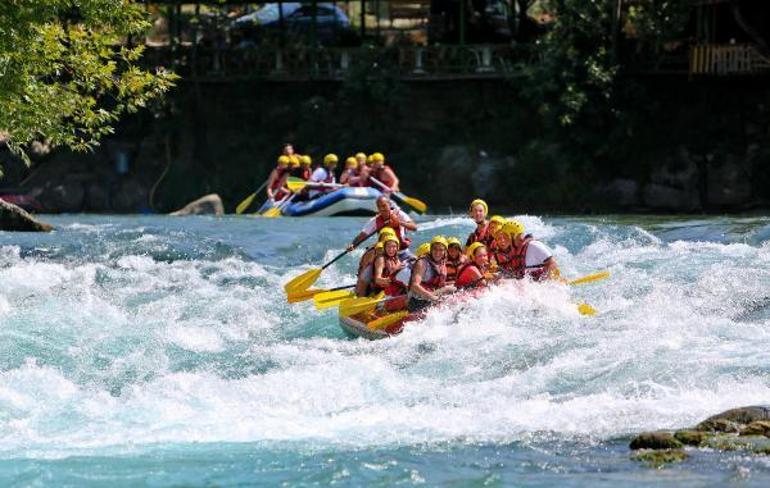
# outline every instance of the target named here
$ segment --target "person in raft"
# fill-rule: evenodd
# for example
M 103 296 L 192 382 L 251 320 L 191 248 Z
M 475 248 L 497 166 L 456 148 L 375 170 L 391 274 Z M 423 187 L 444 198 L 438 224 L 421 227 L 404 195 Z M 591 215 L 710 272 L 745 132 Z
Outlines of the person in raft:
M 451 284 L 456 280 L 459 268 L 468 262 L 468 257 L 463 252 L 461 243 L 459 239 L 455 237 L 451 237 L 447 239 L 448 245 L 448 253 L 446 266 L 447 270 L 447 282 Z
M 285 187 L 289 175 L 290 157 L 285 155 L 282 155 L 278 158 L 276 167 L 270 173 L 266 187 L 267 199 L 273 202 L 279 199 L 279 201 L 289 194 L 289 190 Z
M 446 280 L 447 273 L 446 266 L 446 261 L 448 246 L 447 240 L 442 236 L 436 236 L 431 240 L 429 254 L 417 260 L 412 270 L 408 295 L 407 310 L 412 313 L 417 313 L 422 311 L 427 307 L 439 301 L 443 295 L 455 292 L 456 288 L 452 285 L 447 285 Z
M 298 177 L 306 181 L 310 180 L 312 173 L 312 160 L 311 156 L 307 155 L 301 155 L 300 158 L 301 169 Z
M 458 290 L 463 290 L 483 287 L 488 285 L 493 279 L 488 270 L 489 263 L 487 246 L 480 242 L 475 242 L 466 248 L 466 254 L 469 260 L 458 271 L 455 286 Z
M 474 199 L 469 206 L 469 214 L 476 224 L 476 229 L 468 237 L 466 241 L 466 248 L 475 242 L 480 242 L 488 246 L 491 244 L 494 238 L 489 229 L 490 222 L 486 218 L 489 210 L 486 201 L 479 199 Z
M 397 279 L 398 273 L 408 265 L 400 260 L 399 261 L 398 254 L 400 247 L 400 242 L 394 233 L 385 237 L 382 241 L 384 249 L 383 255 L 375 257 L 373 277 L 375 291 L 384 291 L 387 296 L 396 296 L 401 295 L 405 292 L 407 284 Z
M 384 251 L 384 241 L 391 237 L 397 239 L 395 231 L 389 227 L 384 227 L 379 231 L 378 242 L 373 246 L 366 249 L 359 262 L 355 292 L 356 296 L 363 297 L 370 295 L 374 290 L 374 263 L 377 257 L 381 255 Z
M 338 158 L 336 154 L 331 153 L 324 155 L 323 163 L 314 170 L 310 178 L 310 182 L 328 185 L 334 185 L 336 182 L 335 170 L 338 163 Z M 312 199 L 321 194 L 331 190 L 331 188 L 326 188 L 312 189 L 310 192 L 310 198 Z
M 399 186 L 400 181 L 391 167 L 385 163 L 385 156 L 381 153 L 377 152 L 372 155 L 372 163 L 371 170 L 369 174 L 370 186 L 388 192 L 396 192 L 400 191 Z
M 528 276 L 537 281 L 548 279 L 557 279 L 561 276 L 558 266 L 551 250 L 544 244 L 525 232 L 524 225 L 515 220 L 511 220 L 503 227 L 503 231 L 511 235 L 512 247 L 509 263 L 506 267 L 508 276 L 518 279 Z
M 413 260 L 414 258 L 408 250 L 411 240 L 406 235 L 406 230 L 415 231 L 418 225 L 412 221 L 411 217 L 392 203 L 388 197 L 381 195 L 376 200 L 377 215 L 369 220 L 361 231 L 347 248 L 348 252 L 354 249 L 370 235 L 386 226 L 391 228 L 395 231 L 400 243 L 399 259 L 404 260 Z
M 340 176 L 340 184 L 350 186 L 354 186 L 353 182 L 354 183 L 358 176 L 358 163 L 355 157 L 348 157 L 345 162 L 344 169 Z

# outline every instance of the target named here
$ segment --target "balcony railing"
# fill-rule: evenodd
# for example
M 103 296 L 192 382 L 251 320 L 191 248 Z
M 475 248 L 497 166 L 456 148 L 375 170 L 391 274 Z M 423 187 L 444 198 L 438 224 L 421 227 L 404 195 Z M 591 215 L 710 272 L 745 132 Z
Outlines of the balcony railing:
M 746 44 L 703 44 L 692 46 L 690 50 L 690 76 L 728 76 L 757 74 L 770 72 L 770 59 L 761 55 L 754 46 Z

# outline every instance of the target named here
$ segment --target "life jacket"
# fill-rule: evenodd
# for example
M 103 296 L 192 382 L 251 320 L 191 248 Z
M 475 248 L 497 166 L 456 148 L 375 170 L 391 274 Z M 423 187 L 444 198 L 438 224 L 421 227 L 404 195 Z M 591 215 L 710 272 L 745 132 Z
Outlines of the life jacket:
M 383 278 L 390 278 L 391 282 L 388 286 L 382 287 L 375 284 L 376 288 L 384 290 L 387 296 L 393 296 L 401 294 L 406 287 L 404 283 L 397 281 L 396 276 L 404 266 L 397 256 L 390 258 L 383 256 L 384 260 L 384 264 L 381 276 Z
M 459 268 L 465 264 L 463 258 L 462 253 L 457 260 L 452 260 L 447 258 L 446 262 L 447 276 L 447 281 L 451 282 L 456 281 L 458 274 Z
M 541 279 L 545 272 L 543 266 L 527 269 L 526 262 L 526 256 L 529 245 L 533 240 L 532 234 L 528 234 L 520 248 L 514 248 L 509 267 L 509 273 L 511 273 L 513 278 L 521 279 L 528 275 L 537 281 Z
M 421 285 L 427 290 L 432 291 L 443 287 L 446 283 L 447 271 L 445 262 L 440 263 L 436 263 L 428 256 L 424 256 L 417 261 L 424 260 L 427 265 L 422 276 Z
M 512 256 L 516 253 L 515 249 L 512 244 L 507 251 L 501 250 L 497 248 L 492 252 L 492 256 L 499 269 L 505 272 L 509 272 L 513 270 L 513 263 Z
M 278 201 L 282 200 L 287 194 L 283 189 L 284 186 L 289 175 L 289 168 L 283 169 L 280 166 L 277 170 L 277 175 L 275 179 L 270 188 L 273 193 L 274 199 Z
M 469 236 L 466 242 L 466 247 L 470 245 L 475 242 L 480 242 L 484 244 L 489 250 L 494 240 L 493 236 L 489 232 L 489 227 L 490 223 L 486 222 L 482 229 L 476 228 Z
M 394 181 L 390 179 L 387 175 L 389 174 L 386 170 L 393 170 L 387 165 L 383 165 L 382 168 L 371 171 L 370 176 L 376 179 L 382 183 L 389 188 L 392 188 Z M 377 188 L 381 188 L 381 186 L 374 182 L 370 180 L 368 185 Z
M 411 239 L 405 236 L 404 233 L 405 230 L 399 225 L 394 227 L 390 223 L 386 223 L 383 217 L 379 213 L 375 220 L 376 229 L 381 229 L 386 226 L 392 227 L 400 241 L 400 249 L 403 250 L 407 249 L 411 243 Z M 392 222 L 395 212 L 391 209 L 390 217 Z
M 484 273 L 476 264 L 471 261 L 461 266 L 457 274 L 457 278 L 454 285 L 459 289 L 464 289 L 475 288 L 484 285 Z M 476 270 L 481 276 L 479 277 L 472 271 Z

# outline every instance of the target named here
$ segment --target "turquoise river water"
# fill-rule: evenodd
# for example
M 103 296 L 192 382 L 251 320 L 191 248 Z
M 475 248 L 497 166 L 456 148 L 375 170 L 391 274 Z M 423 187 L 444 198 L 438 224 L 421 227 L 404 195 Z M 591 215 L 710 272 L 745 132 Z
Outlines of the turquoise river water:
M 435 485 L 465 486 L 770 485 L 770 457 L 690 449 L 688 461 L 654 470 L 629 459 L 628 439 L 641 430 L 686 427 L 730 407 L 770 403 L 770 219 L 757 217 L 692 219 L 613 217 L 596 218 L 520 217 L 527 227 L 553 248 L 565 276 L 575 277 L 607 268 L 613 277 L 600 283 L 571 288 L 558 284 L 505 283 L 472 302 L 437 310 L 399 336 L 374 342 L 345 337 L 332 310 L 317 313 L 311 303 L 287 305 L 281 284 L 338 254 L 362 226 L 364 218 L 290 219 L 72 215 L 47 218 L 58 230 L 49 234 L 0 233 L 0 486 L 116 486 Z M 473 228 L 467 218 L 423 216 L 416 243 L 437 233 L 464 236 Z M 325 271 L 318 284 L 329 286 L 351 283 L 359 251 Z M 583 299 L 600 311 L 596 317 L 580 317 L 573 304 Z

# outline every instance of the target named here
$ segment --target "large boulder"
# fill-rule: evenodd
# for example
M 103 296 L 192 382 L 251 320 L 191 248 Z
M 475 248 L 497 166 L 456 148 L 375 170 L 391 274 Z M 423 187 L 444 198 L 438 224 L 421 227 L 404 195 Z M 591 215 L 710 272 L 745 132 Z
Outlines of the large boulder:
M 182 208 L 169 214 L 173 216 L 199 215 L 204 214 L 212 214 L 218 216 L 224 215 L 224 207 L 221 199 L 218 194 L 209 194 L 189 203 Z
M 85 194 L 85 190 L 82 182 L 75 179 L 65 179 L 45 189 L 41 195 L 40 200 L 44 208 L 48 211 L 68 213 L 80 212 L 83 208 Z
M 611 207 L 620 207 L 627 208 L 639 206 L 641 202 L 639 185 L 635 180 L 618 178 L 613 180 L 608 183 L 595 188 L 595 196 L 599 199 L 601 204 Z
M 713 164 L 709 166 L 708 174 L 707 193 L 707 198 L 710 205 L 721 207 L 738 207 L 748 204 L 753 196 L 752 191 L 752 186 L 746 163 L 742 164 L 733 157 L 728 157 L 726 161 L 719 165 Z
M 751 406 L 732 409 L 726 411 L 710 417 L 698 424 L 697 430 L 716 430 L 710 426 L 721 425 L 726 422 L 740 425 L 745 425 L 753 422 L 770 420 L 770 407 L 764 406 Z
M 24 210 L 17 206 L 0 199 L 0 230 L 7 231 L 47 232 L 52 230 L 54 226 L 41 222 Z

